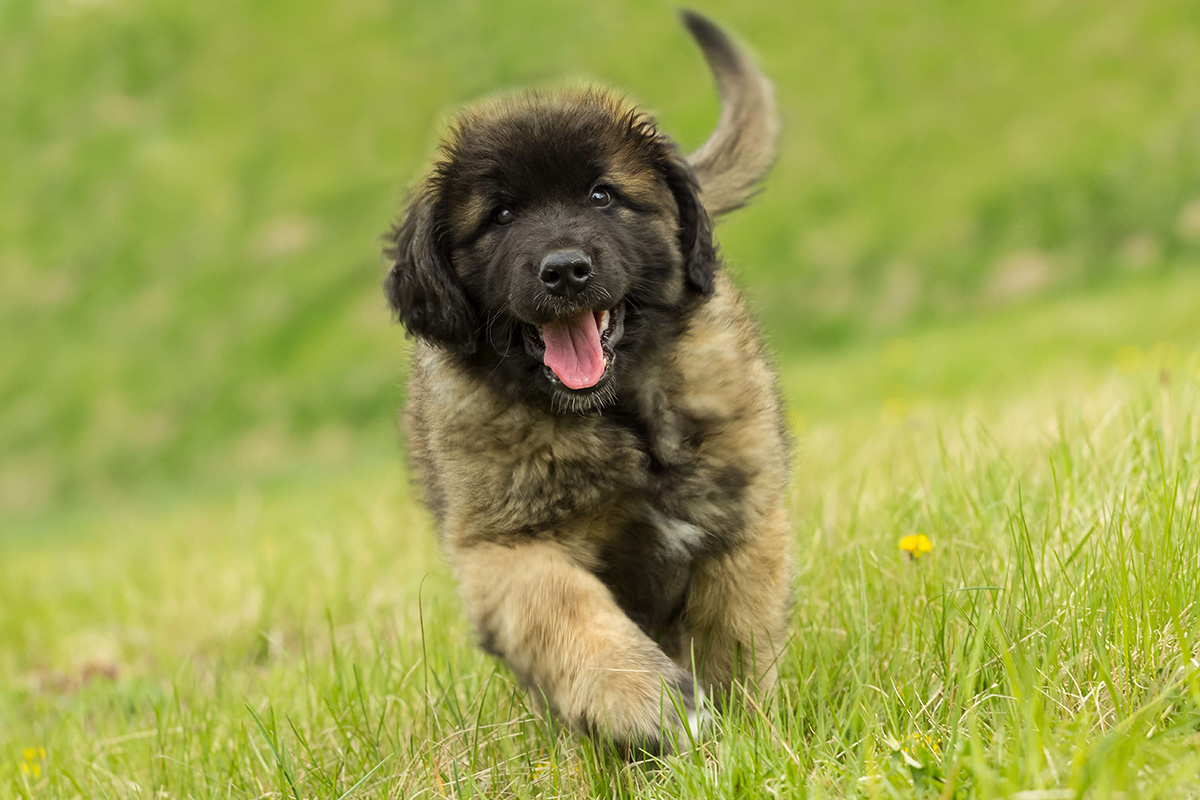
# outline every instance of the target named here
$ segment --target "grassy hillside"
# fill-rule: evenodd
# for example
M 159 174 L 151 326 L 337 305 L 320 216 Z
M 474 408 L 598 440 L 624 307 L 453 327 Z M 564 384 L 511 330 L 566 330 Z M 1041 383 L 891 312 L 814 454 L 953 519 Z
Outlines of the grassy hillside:
M 708 742 L 656 770 L 620 765 L 537 716 L 509 672 L 474 648 L 426 517 L 410 493 L 395 429 L 408 347 L 380 298 L 380 238 L 455 105 L 509 87 L 594 79 L 637 97 L 689 148 L 703 141 L 718 111 L 702 62 L 666 4 L 417 2 L 189 4 L 152 0 L 14 0 L 0 6 L 0 796 L 28 797 L 837 797 L 1200 798 L 1200 512 L 1200 82 L 1200 5 L 1182 0 L 885 3 L 853 0 L 698 5 L 748 41 L 777 83 L 786 121 L 778 165 L 758 203 L 720 225 L 723 253 L 759 312 L 778 362 L 795 440 L 796 612 L 777 703 L 739 705 Z M 897 545 L 916 533 L 929 537 L 933 551 L 913 561 Z
M 343 466 L 365 451 L 388 452 L 406 345 L 387 321 L 378 291 L 379 237 L 430 154 L 448 109 L 498 89 L 588 79 L 617 87 L 644 102 L 687 147 L 700 143 L 715 122 L 716 100 L 698 54 L 666 4 L 565 4 L 527 0 L 497 10 L 472 1 L 182 4 L 160 0 L 13 0 L 0 13 L 0 342 L 6 365 L 0 372 L 0 518 L 201 482 L 256 479 L 309 465 Z M 1200 86 L 1199 9 L 1186 0 L 916 4 L 815 0 L 792 4 L 700 5 L 751 43 L 778 84 L 787 125 L 777 169 L 759 203 L 722 226 L 726 257 L 757 302 L 775 346 L 790 354 L 899 330 L 915 319 L 975 312 L 1028 295 L 1067 290 L 1122 272 L 1158 273 L 1200 256 Z

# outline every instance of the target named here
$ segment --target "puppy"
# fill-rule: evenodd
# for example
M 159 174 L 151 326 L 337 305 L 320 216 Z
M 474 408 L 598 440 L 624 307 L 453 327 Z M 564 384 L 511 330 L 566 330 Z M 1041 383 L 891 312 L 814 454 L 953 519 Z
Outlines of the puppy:
M 448 134 L 430 174 L 416 188 L 404 217 L 388 237 L 385 293 L 400 322 L 416 340 L 405 419 L 412 463 L 482 646 L 499 657 L 564 721 L 628 752 L 662 753 L 685 745 L 703 720 L 708 696 L 721 697 L 736 679 L 765 691 L 774 683 L 789 608 L 789 526 L 783 505 L 790 457 L 773 373 L 737 292 L 721 270 L 710 220 L 743 204 L 771 163 L 777 126 L 772 87 L 744 53 L 712 22 L 686 11 L 682 18 L 708 60 L 723 99 L 720 122 L 708 141 L 687 159 L 646 114 L 610 93 L 594 90 L 506 97 L 465 112 Z

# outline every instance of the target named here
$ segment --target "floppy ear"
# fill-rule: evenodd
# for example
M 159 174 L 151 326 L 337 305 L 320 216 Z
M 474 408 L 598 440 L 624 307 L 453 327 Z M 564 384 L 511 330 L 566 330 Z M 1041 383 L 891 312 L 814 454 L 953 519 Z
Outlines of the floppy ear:
M 714 278 L 719 260 L 713 238 L 713 224 L 699 197 L 699 185 L 692 169 L 674 149 L 660 162 L 660 168 L 678 206 L 680 244 L 688 285 L 702 295 L 709 295 L 713 290 Z
M 398 319 L 409 333 L 433 343 L 468 353 L 475 351 L 476 314 L 448 260 L 446 249 L 440 240 L 434 193 L 426 186 L 415 194 L 403 219 L 389 235 L 385 255 L 391 266 L 384 283 L 384 292 Z

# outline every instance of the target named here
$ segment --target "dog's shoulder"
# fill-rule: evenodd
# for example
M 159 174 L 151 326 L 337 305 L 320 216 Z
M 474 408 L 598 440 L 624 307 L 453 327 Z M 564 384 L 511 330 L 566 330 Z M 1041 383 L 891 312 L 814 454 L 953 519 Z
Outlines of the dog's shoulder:
M 702 423 L 722 424 L 764 414 L 768 416 L 778 413 L 779 403 L 776 391 L 776 376 L 763 347 L 759 329 L 747 310 L 743 298 L 728 276 L 723 271 L 718 273 L 712 298 L 693 314 L 673 347 L 669 361 L 675 376 L 672 397 L 683 412 Z
M 786 485 L 790 469 L 790 450 L 774 370 L 765 352 L 757 326 L 747 311 L 742 297 L 728 277 L 719 273 L 713 296 L 691 319 L 672 350 L 664 394 L 669 398 L 660 419 L 673 419 L 683 437 L 681 462 L 658 497 L 660 509 L 669 516 L 683 520 L 709 532 L 716 550 L 732 546 L 774 506 Z

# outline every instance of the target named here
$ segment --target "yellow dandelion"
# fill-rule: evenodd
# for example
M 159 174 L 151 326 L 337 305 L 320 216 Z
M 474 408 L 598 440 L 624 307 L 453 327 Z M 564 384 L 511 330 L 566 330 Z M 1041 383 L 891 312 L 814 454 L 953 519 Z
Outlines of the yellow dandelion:
M 42 775 L 42 765 L 46 757 L 46 752 L 44 747 L 30 747 L 23 750 L 23 760 L 20 766 L 22 774 L 29 777 L 38 778 Z
M 899 543 L 900 549 L 905 552 L 913 559 L 919 558 L 921 555 L 932 552 L 932 543 L 924 533 L 904 536 Z
M 914 733 L 909 734 L 909 741 L 913 743 L 915 747 L 920 748 L 922 747 L 937 757 L 941 754 L 939 739 L 934 739 L 930 734 Z

